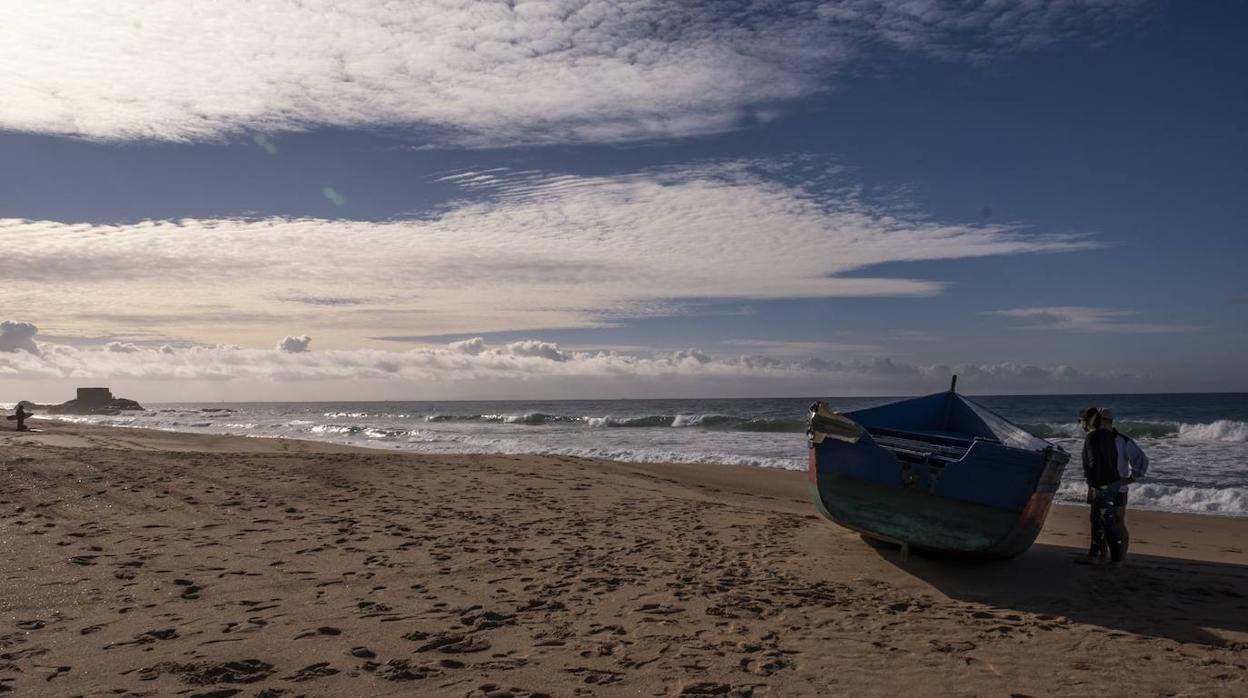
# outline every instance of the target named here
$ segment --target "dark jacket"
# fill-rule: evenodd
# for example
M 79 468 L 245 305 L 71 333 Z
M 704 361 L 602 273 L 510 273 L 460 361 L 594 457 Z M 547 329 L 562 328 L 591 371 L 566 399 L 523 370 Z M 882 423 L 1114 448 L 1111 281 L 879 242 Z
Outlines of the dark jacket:
M 1116 437 L 1113 431 L 1105 429 L 1097 429 L 1087 434 L 1084 444 L 1082 458 L 1085 479 L 1090 487 L 1101 487 L 1113 484 L 1119 480 L 1118 459 Z

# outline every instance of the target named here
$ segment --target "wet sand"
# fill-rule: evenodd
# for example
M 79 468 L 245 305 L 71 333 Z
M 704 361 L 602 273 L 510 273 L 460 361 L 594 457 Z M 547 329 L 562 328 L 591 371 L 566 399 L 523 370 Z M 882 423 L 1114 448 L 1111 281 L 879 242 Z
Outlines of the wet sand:
M 1193 695 L 1248 695 L 1248 520 L 1131 511 L 1132 559 L 1115 571 L 1072 564 L 1087 542 L 1086 508 L 1056 507 L 1037 546 L 1014 561 L 972 564 L 913 557 L 906 561 L 817 516 L 807 498 L 804 474 L 727 466 L 634 465 L 563 457 L 410 455 L 305 442 L 203 436 L 67 425 L 36 420 L 37 433 L 0 432 L 0 696 L 418 696 Z

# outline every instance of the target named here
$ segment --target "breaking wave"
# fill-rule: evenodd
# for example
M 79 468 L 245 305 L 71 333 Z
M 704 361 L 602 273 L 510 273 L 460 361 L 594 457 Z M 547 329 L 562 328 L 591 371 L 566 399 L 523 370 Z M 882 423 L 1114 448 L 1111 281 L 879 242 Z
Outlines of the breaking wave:
M 477 416 L 480 421 L 491 422 L 500 422 L 510 424 L 541 425 L 555 423 L 580 421 L 581 418 L 547 414 L 539 412 L 532 412 L 523 414 L 490 414 Z
M 585 417 L 587 425 L 594 428 L 605 428 L 609 427 L 622 428 L 652 428 L 673 426 L 674 417 L 653 415 L 651 416 L 629 417 L 615 417 L 611 416 L 599 417 Z
M 325 424 L 313 426 L 309 429 L 310 433 L 316 435 L 359 437 L 370 439 L 396 439 L 410 434 L 409 430 L 380 428 L 364 425 L 348 425 Z
M 1134 485 L 1130 488 L 1130 501 L 1132 505 L 1150 509 L 1238 516 L 1248 515 L 1248 488 L 1238 487 L 1213 488 L 1178 486 L 1145 483 Z
M 1230 516 L 1240 517 L 1248 515 L 1248 487 L 1208 487 L 1151 483 L 1146 482 L 1131 485 L 1129 489 L 1129 507 L 1149 510 Z M 1086 486 L 1076 477 L 1069 477 L 1063 481 L 1057 500 L 1067 503 L 1083 504 L 1085 500 Z
M 805 433 L 808 421 L 804 418 L 745 418 L 712 414 L 710 415 L 677 415 L 671 426 L 676 427 L 691 427 L 714 430 L 760 432 L 795 433 Z
M 432 414 L 424 416 L 424 421 L 433 423 L 444 422 L 469 421 L 476 421 L 480 419 L 480 415 L 462 415 L 440 414 Z
M 582 424 L 591 428 L 693 428 L 713 430 L 756 432 L 804 433 L 807 423 L 805 418 L 749 418 L 718 414 L 677 414 L 673 415 L 591 416 L 557 415 L 537 412 L 518 414 L 496 414 L 462 415 L 438 413 L 426 415 L 422 419 L 428 423 L 467 422 L 483 422 L 538 426 L 553 424 Z
M 1179 439 L 1187 441 L 1208 441 L 1242 443 L 1248 442 L 1248 423 L 1229 420 L 1220 420 L 1207 424 L 1180 424 L 1178 433 Z
M 1168 422 L 1126 421 L 1116 423 L 1117 430 L 1136 439 L 1177 438 L 1186 441 L 1221 442 L 1248 442 L 1248 423 L 1230 420 L 1218 420 L 1213 422 L 1192 424 L 1177 422 Z M 1020 425 L 1025 429 L 1040 438 L 1081 438 L 1083 434 L 1077 423 L 1037 423 Z
M 591 447 L 573 448 L 563 447 L 538 449 L 532 452 L 543 455 L 559 455 L 610 460 L 619 462 L 642 463 L 720 464 L 739 465 L 786 470 L 802 470 L 806 467 L 804 462 L 798 459 L 750 456 L 740 454 L 708 451 L 704 452 L 664 450 L 645 448 L 627 448 Z

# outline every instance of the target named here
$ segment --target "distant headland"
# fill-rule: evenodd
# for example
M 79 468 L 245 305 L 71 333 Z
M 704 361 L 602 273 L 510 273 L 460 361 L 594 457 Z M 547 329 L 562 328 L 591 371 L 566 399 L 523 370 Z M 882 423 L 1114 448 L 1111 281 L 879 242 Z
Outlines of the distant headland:
M 123 411 L 140 410 L 144 409 L 140 404 L 133 400 L 115 397 L 107 387 L 79 387 L 76 398 L 59 404 L 51 405 L 42 405 L 27 401 L 18 402 L 28 410 L 43 412 L 47 414 L 116 414 Z

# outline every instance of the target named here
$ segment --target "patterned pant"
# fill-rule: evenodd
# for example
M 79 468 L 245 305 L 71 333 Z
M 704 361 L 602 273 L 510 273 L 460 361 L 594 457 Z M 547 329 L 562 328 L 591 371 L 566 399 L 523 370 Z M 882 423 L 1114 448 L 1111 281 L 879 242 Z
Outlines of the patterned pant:
M 1104 544 L 1108 544 L 1111 560 L 1117 562 L 1123 560 L 1125 552 L 1123 548 L 1122 537 L 1117 518 L 1117 508 L 1115 502 L 1116 492 L 1098 489 L 1093 491 L 1091 507 L 1092 541 L 1091 551 L 1098 557 Z

